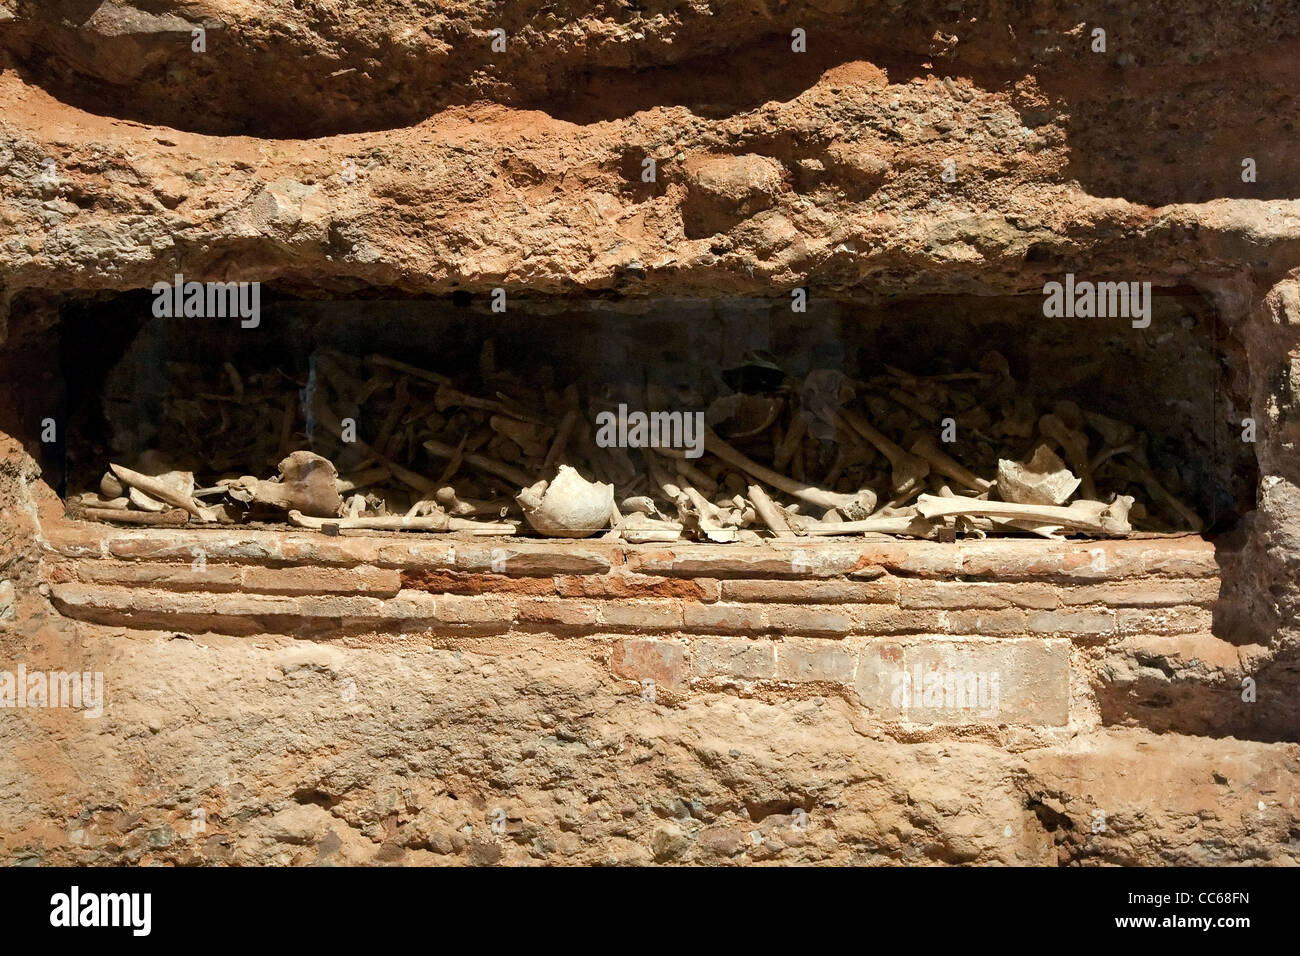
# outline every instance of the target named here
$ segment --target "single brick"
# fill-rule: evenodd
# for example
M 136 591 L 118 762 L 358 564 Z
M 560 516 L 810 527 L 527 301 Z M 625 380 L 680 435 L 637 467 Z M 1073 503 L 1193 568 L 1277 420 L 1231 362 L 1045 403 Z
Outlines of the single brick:
M 1173 607 L 1157 609 L 1137 608 L 1121 608 L 1116 612 L 1118 629 L 1121 634 L 1142 634 L 1165 635 L 1212 631 L 1213 614 L 1210 609 L 1198 607 Z
M 842 636 L 851 632 L 854 628 L 854 621 L 850 614 L 833 606 L 819 605 L 779 605 L 768 608 L 768 620 L 772 629 L 783 633 L 806 634 L 817 634 L 831 636 Z
M 940 619 L 937 612 L 926 610 L 905 609 L 889 605 L 869 605 L 853 609 L 853 614 L 857 621 L 855 631 L 871 635 L 888 635 L 912 633 L 935 633 L 940 631 Z
M 859 548 L 853 541 L 838 542 L 823 539 L 810 545 L 783 540 L 766 542 L 765 549 L 777 552 L 784 563 L 783 574 L 797 579 L 835 577 L 847 575 L 864 567 Z
M 614 642 L 611 661 L 612 670 L 618 676 L 640 681 L 648 679 L 663 687 L 679 687 L 684 685 L 687 675 L 686 655 L 684 645 L 679 642 L 649 638 L 622 638 Z
M 1041 609 L 1053 609 L 1059 605 L 1059 596 L 1056 588 L 1049 584 L 1028 582 L 957 582 L 915 579 L 902 582 L 899 600 L 900 605 L 905 608 L 996 609 L 1014 607 Z
M 562 598 L 522 597 L 515 600 L 514 604 L 517 621 L 522 624 L 590 628 L 599 625 L 599 616 L 595 604 Z
M 1116 612 L 1111 609 L 1072 609 L 1037 613 L 1029 616 L 1028 627 L 1030 632 L 1041 634 L 1057 634 L 1065 636 L 1100 636 L 1114 633 L 1116 625 Z
M 899 581 L 893 577 L 862 581 L 829 579 L 825 580 L 766 580 L 740 579 L 723 581 L 721 587 L 722 599 L 727 601 L 783 603 L 896 603 L 899 591 Z
M 604 624 L 610 627 L 649 630 L 677 630 L 683 627 L 683 612 L 681 604 L 677 601 L 661 599 L 657 600 L 615 601 L 601 602 L 600 609 Z
M 1213 543 L 1200 538 L 1181 538 L 1164 545 L 1148 548 L 1142 552 L 1142 565 L 1145 572 L 1180 577 L 1219 577 L 1220 571 Z
M 390 544 L 386 538 L 378 545 L 375 563 L 385 567 L 408 568 L 426 570 L 451 569 L 455 567 L 455 544 L 443 541 L 430 541 L 417 539 L 417 535 L 406 535 L 402 544 Z
M 172 590 L 236 591 L 240 589 L 243 568 L 232 564 L 196 564 L 193 559 L 187 562 L 118 562 L 95 560 L 77 562 L 73 568 L 76 578 L 87 583 L 122 585 Z
M 555 579 L 550 577 L 513 577 L 502 574 L 478 574 L 433 567 L 402 569 L 399 574 L 405 588 L 421 590 L 436 594 L 507 594 L 536 597 L 554 597 L 556 593 Z
M 240 539 L 193 534 L 183 536 L 163 535 L 141 531 L 129 536 L 118 536 L 107 539 L 108 552 L 118 558 L 135 560 L 179 561 L 191 562 L 196 548 L 202 549 L 209 563 L 219 560 L 236 560 L 254 562 L 277 560 L 279 556 L 273 540 L 255 537 Z
M 1062 555 L 1062 577 L 1074 580 L 1113 580 L 1142 574 L 1142 548 L 1140 542 L 1108 541 L 1071 542 L 1071 549 Z
M 458 570 L 481 572 L 489 571 L 521 576 L 535 576 L 565 574 L 605 574 L 614 566 L 609 551 L 572 541 L 554 542 L 516 542 L 491 545 L 474 543 L 455 545 L 455 566 Z
M 156 611 L 181 610 L 188 612 L 212 613 L 216 606 L 216 596 L 203 593 L 187 594 L 110 585 L 98 585 L 71 582 L 51 585 L 51 597 L 55 603 L 65 609 L 100 608 L 137 611 Z
M 1029 629 L 1029 616 L 1025 611 L 1017 608 L 1006 608 L 989 610 L 978 609 L 941 611 L 943 627 L 938 630 L 944 633 L 983 636 L 995 636 L 1025 634 Z
M 760 633 L 768 630 L 766 606 L 756 604 L 696 604 L 688 603 L 683 606 L 684 629 L 690 630 L 744 634 Z
M 586 549 L 570 551 L 565 548 L 543 553 L 523 553 L 506 558 L 505 573 L 520 575 L 565 574 L 605 574 L 613 568 L 614 562 L 608 554 Z
M 760 550 L 736 549 L 700 543 L 683 549 L 680 553 L 673 551 L 633 551 L 628 554 L 628 568 L 641 573 L 692 577 L 775 576 L 792 574 L 789 561 L 765 548 Z
M 1153 607 L 1187 605 L 1209 606 L 1218 599 L 1220 581 L 1216 578 L 1204 578 L 1192 580 L 1162 579 L 1157 576 L 1138 582 L 1114 582 L 1106 584 L 1078 586 L 1063 588 L 1061 592 L 1062 602 L 1066 605 L 1101 604 L 1113 607 Z
M 775 645 L 770 640 L 752 640 L 744 638 L 728 638 L 700 637 L 691 642 L 695 674 L 702 676 L 726 676 L 747 679 L 773 678 L 776 673 Z
M 288 534 L 266 543 L 275 560 L 302 565 L 383 565 L 378 559 L 383 539 L 359 537 L 353 535 L 331 536 L 313 532 Z M 412 559 L 408 554 L 403 563 L 409 563 Z
M 475 625 L 494 625 L 502 629 L 508 628 L 516 618 L 516 609 L 514 603 L 508 599 L 497 596 L 488 596 L 442 595 L 436 599 L 436 614 L 439 621 L 450 624 Z
M 695 544 L 677 551 L 669 549 L 642 550 L 630 549 L 627 556 L 628 568 L 642 573 L 729 578 L 798 577 L 829 577 L 842 575 L 855 568 L 859 562 L 856 548 L 825 543 L 807 547 L 787 546 L 783 543 L 759 547 L 748 547 L 725 545 Z
M 899 695 L 907 721 L 920 724 L 965 723 L 1018 724 L 1037 726 L 1062 726 L 1069 721 L 1069 642 L 1061 640 L 1015 639 L 993 642 L 948 642 L 932 641 L 904 646 L 904 672 Z
M 43 522 L 42 533 L 48 546 L 64 557 L 77 558 L 99 558 L 106 552 L 107 526 L 103 525 L 59 520 Z
M 601 575 L 563 575 L 554 577 L 554 589 L 560 596 L 608 599 L 635 598 L 678 598 L 684 600 L 711 602 L 719 599 L 721 589 L 718 579 L 702 578 L 690 579 L 615 572 Z
M 777 645 L 777 677 L 782 680 L 804 682 L 813 681 L 846 684 L 853 681 L 855 658 L 854 652 L 839 644 L 810 641 L 786 640 Z
M 312 597 L 147 590 L 142 588 L 76 584 L 52 585 L 52 598 L 61 611 L 70 617 L 118 626 L 227 633 L 302 633 L 335 629 L 344 620 L 372 623 L 382 620 L 383 600 L 374 597 L 325 595 Z
M 900 568 L 910 557 L 924 552 L 936 553 L 928 542 L 905 542 L 894 539 L 878 538 L 856 547 L 857 558 L 854 569 L 848 572 L 851 577 L 861 571 L 875 576 L 875 569 L 890 571 Z
M 975 578 L 989 578 L 1003 580 L 1022 580 L 1055 576 L 1061 572 L 1062 555 L 1042 542 L 1013 539 L 990 539 L 982 541 L 963 541 L 945 545 L 955 552 L 954 566 L 948 576 L 954 574 Z
M 438 603 L 441 598 L 423 590 L 409 589 L 399 592 L 397 596 L 383 601 L 381 614 L 388 622 L 399 621 L 415 623 L 426 622 L 434 622 L 440 620 L 438 613 Z

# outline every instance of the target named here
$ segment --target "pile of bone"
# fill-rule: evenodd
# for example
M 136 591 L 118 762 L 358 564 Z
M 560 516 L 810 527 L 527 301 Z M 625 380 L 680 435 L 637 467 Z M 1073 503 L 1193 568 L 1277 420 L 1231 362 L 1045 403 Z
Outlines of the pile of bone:
M 891 368 L 861 382 L 826 369 L 793 379 L 762 354 L 724 375 L 734 391 L 707 403 L 692 395 L 648 386 L 611 388 L 584 397 L 576 387 L 556 388 L 553 370 L 542 366 L 525 377 L 496 367 L 490 341 L 484 348 L 477 381 L 469 383 L 376 354 L 361 359 L 323 350 L 314 355 L 310 380 L 298 382 L 282 374 L 284 393 L 268 394 L 274 375 L 253 372 L 258 406 L 282 410 L 240 441 L 281 457 L 271 478 L 226 473 L 197 488 L 194 473 L 217 475 L 211 459 L 228 465 L 229 450 L 194 463 L 195 449 L 170 460 L 153 451 L 126 467 L 113 462 L 97 490 L 73 501 L 74 510 L 87 519 L 139 524 L 286 522 L 305 528 L 513 534 L 521 530 L 554 537 L 608 536 L 634 543 L 691 539 L 724 542 L 866 534 L 929 538 L 997 534 L 1117 536 L 1133 531 L 1202 530 L 1203 524 L 1148 464 L 1146 437 L 1128 424 L 1060 401 L 1044 411 L 1023 395 L 1000 354 L 985 353 L 977 370 L 924 377 Z M 707 407 L 702 456 L 691 458 L 682 447 L 603 448 L 594 440 L 596 415 L 620 405 L 640 409 L 689 408 Z M 254 392 L 235 369 L 223 366 L 228 392 L 200 392 L 183 406 L 188 416 L 224 415 Z M 955 431 L 961 441 L 945 445 L 944 430 Z M 348 461 L 344 476 L 332 463 Z

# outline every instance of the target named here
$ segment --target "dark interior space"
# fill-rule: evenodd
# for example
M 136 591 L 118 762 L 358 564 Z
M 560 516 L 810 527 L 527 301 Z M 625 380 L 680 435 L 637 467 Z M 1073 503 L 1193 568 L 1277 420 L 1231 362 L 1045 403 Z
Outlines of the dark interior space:
M 453 473 L 423 446 L 430 437 L 539 476 L 557 424 L 570 407 L 582 411 L 569 456 L 587 479 L 613 482 L 618 496 L 654 492 L 643 472 L 645 451 L 593 447 L 598 409 L 704 411 L 709 426 L 754 460 L 770 465 L 810 392 L 860 412 L 903 447 L 950 425 L 943 449 L 976 474 L 993 476 L 999 458 L 1024 459 L 1039 440 L 1032 423 L 1052 410 L 1130 425 L 1161 485 L 1203 519 L 1207 534 L 1228 529 L 1252 506 L 1257 465 L 1236 424 L 1244 376 L 1239 352 L 1205 300 L 1190 291 L 1156 295 L 1150 328 L 1135 330 L 1127 319 L 1044 319 L 1041 297 L 938 296 L 809 302 L 806 313 L 793 313 L 788 300 L 511 300 L 497 313 L 486 295 L 400 300 L 375 289 L 329 298 L 304 298 L 300 289 L 264 287 L 258 327 L 241 329 L 238 318 L 154 318 L 150 291 L 66 300 L 55 322 L 19 341 L 33 386 L 24 434 L 38 436 L 42 408 L 58 406 L 59 440 L 38 447 L 47 480 L 65 496 L 94 490 L 108 463 L 163 462 L 193 471 L 200 486 L 240 474 L 272 478 L 283 455 L 304 448 L 331 459 L 342 475 L 374 464 L 375 452 L 431 479 L 450 482 L 466 497 L 514 496 L 510 481 L 463 466 Z M 841 491 L 889 486 L 889 462 L 812 416 L 789 473 Z M 1092 429 L 1097 488 L 1146 500 L 1140 483 Z M 491 427 L 492 402 L 517 411 L 533 429 L 534 448 Z M 1151 501 L 1135 530 L 1186 531 L 1176 513 Z M 319 420 L 318 399 L 338 418 L 355 421 L 355 442 L 343 441 Z M 700 463 L 722 494 L 733 492 L 739 479 L 708 454 Z M 753 399 L 774 401 L 773 427 L 755 434 L 743 419 L 763 412 Z M 387 510 L 399 514 L 419 498 L 408 487 L 388 489 Z M 483 405 L 462 406 L 439 390 L 444 386 Z

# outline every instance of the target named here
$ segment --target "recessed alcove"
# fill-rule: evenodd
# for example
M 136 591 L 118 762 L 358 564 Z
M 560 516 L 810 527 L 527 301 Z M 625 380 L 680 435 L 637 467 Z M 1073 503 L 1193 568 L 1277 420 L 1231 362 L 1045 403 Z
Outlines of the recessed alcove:
M 1063 403 L 1087 438 L 1099 495 L 1132 494 L 1139 503 L 1132 527 L 1146 532 L 1223 531 L 1252 506 L 1256 471 L 1250 445 L 1240 440 L 1243 368 L 1238 348 L 1205 299 L 1187 290 L 1155 295 L 1150 327 L 1137 329 L 1126 319 L 1045 319 L 1040 296 L 932 296 L 831 301 L 812 297 L 805 312 L 793 312 L 788 300 L 510 300 L 497 312 L 489 295 L 401 299 L 373 289 L 322 298 L 266 286 L 257 327 L 244 328 L 238 318 L 155 318 L 150 291 L 68 301 L 30 354 L 62 419 L 60 441 L 37 445 L 47 480 L 67 497 L 95 491 L 109 463 L 163 462 L 192 471 L 200 488 L 241 474 L 273 479 L 277 463 L 292 450 L 309 450 L 330 459 L 344 476 L 386 462 L 455 487 L 459 498 L 511 502 L 520 489 L 500 474 L 434 455 L 424 445 L 432 439 L 543 480 L 568 461 L 589 479 L 612 482 L 618 499 L 647 494 L 669 511 L 646 459 L 664 457 L 648 450 L 596 447 L 597 414 L 619 408 L 699 413 L 723 440 L 755 462 L 838 494 L 873 489 L 881 506 L 892 496 L 892 463 L 858 435 L 808 410 L 827 403 L 860 416 L 904 449 L 923 437 L 942 441 L 941 450 L 984 479 L 995 479 L 998 458 L 1023 459 L 1043 439 L 1036 422 Z M 1185 512 L 1152 495 L 1133 465 L 1107 445 L 1106 421 L 1124 424 L 1127 444 L 1140 445 L 1152 475 Z M 752 476 L 708 453 L 688 466 L 713 481 L 710 498 L 743 495 Z M 420 496 L 408 483 L 389 479 L 369 491 L 387 502 L 386 514 L 404 514 Z M 316 401 L 355 426 L 348 442 L 321 423 Z M 559 455 L 548 455 L 567 410 L 577 412 L 577 426 Z M 925 492 L 960 485 L 932 471 Z M 803 439 L 779 452 L 801 415 Z M 1185 511 L 1200 518 L 1201 528 L 1188 527 Z

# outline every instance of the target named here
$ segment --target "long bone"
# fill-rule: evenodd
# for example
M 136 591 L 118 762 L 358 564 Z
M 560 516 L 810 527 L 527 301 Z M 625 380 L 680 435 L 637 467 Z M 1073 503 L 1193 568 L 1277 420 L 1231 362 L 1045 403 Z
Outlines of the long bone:
M 936 525 L 923 517 L 901 515 L 903 516 L 882 516 L 847 522 L 806 522 L 800 526 L 800 532 L 812 536 L 830 536 L 869 533 L 896 534 L 920 538 L 930 537 L 936 531 Z
M 549 449 L 544 459 L 542 471 L 544 476 L 548 476 L 558 467 L 565 453 L 568 443 L 579 420 L 579 415 L 577 411 L 571 408 L 566 410 L 561 422 L 556 431 Z
M 389 470 L 393 476 L 410 487 L 426 495 L 433 495 L 440 485 L 408 469 L 389 459 L 367 443 L 358 439 L 353 443 L 365 454 L 371 456 Z M 341 439 L 343 432 L 342 423 L 325 402 L 322 393 L 318 391 L 313 406 L 313 415 L 331 434 Z
M 162 512 L 154 512 L 132 511 L 124 509 L 93 507 L 85 507 L 76 516 L 86 520 L 102 522 L 110 522 L 149 526 L 179 527 L 186 525 L 189 517 L 183 508 L 175 508 Z
M 517 531 L 514 524 L 481 522 L 452 517 L 442 513 L 416 517 L 394 516 L 337 518 L 318 518 L 306 516 L 294 510 L 289 512 L 290 522 L 295 525 L 315 530 L 323 530 L 327 525 L 341 529 L 382 530 L 399 531 L 403 530 L 440 532 L 455 531 L 466 531 L 479 535 L 513 535 Z
M 875 493 L 866 488 L 855 494 L 846 494 L 834 492 L 793 480 L 753 461 L 718 437 L 712 430 L 705 428 L 705 449 L 717 457 L 763 482 L 779 490 L 825 509 L 837 509 L 852 518 L 865 518 L 873 511 L 877 500 Z
M 208 522 L 212 520 L 200 509 L 191 496 L 180 493 L 164 482 L 116 464 L 110 464 L 110 469 L 122 483 L 143 492 L 151 497 L 184 510 L 201 521 Z
M 803 440 L 807 432 L 808 418 L 808 412 L 800 406 L 791 416 L 790 427 L 775 448 L 773 466 L 776 470 L 780 471 L 786 468 L 801 449 Z
M 794 529 L 785 512 L 777 506 L 759 485 L 750 485 L 747 490 L 748 497 L 759 517 L 778 538 L 790 538 L 795 537 Z
M 915 488 L 930 473 L 930 464 L 924 459 L 903 449 L 874 427 L 862 416 L 848 409 L 833 410 L 821 410 L 827 421 L 833 424 L 845 423 L 851 431 L 867 441 L 883 454 L 890 462 L 892 470 L 891 486 L 896 496 L 904 494 Z
M 435 395 L 435 406 L 439 412 L 458 406 L 478 409 L 498 413 L 536 424 L 544 424 L 543 420 L 504 401 L 498 400 L 481 399 L 463 392 L 449 385 L 439 385 Z
M 391 476 L 391 470 L 385 466 L 377 466 L 351 474 L 345 477 L 341 476 L 336 480 L 336 487 L 340 494 L 344 494 L 377 484 Z
M 928 435 L 917 439 L 910 448 L 912 454 L 927 461 L 934 472 L 958 482 L 971 490 L 981 493 L 988 491 L 993 483 L 977 476 L 939 448 L 933 437 Z
M 452 379 L 444 375 L 426 370 L 379 354 L 371 354 L 365 358 L 365 365 L 390 368 L 412 377 L 422 379 L 434 384 L 451 386 Z
M 962 515 L 1031 521 L 1045 525 L 1056 525 L 1074 530 L 1099 534 L 1119 534 L 1129 532 L 1128 512 L 1134 500 L 1129 496 L 1121 496 L 1109 505 L 1101 501 L 1078 500 L 1067 507 L 1031 505 L 953 497 L 921 495 L 917 507 L 921 515 L 928 518 Z

